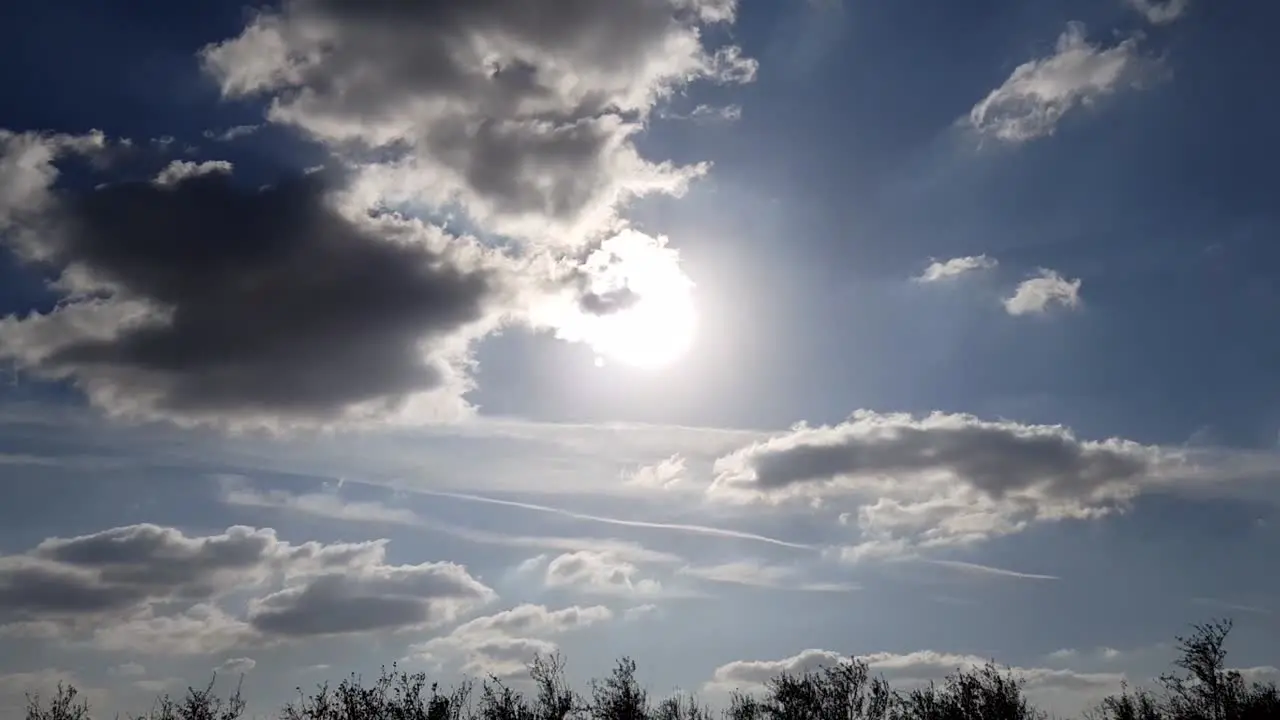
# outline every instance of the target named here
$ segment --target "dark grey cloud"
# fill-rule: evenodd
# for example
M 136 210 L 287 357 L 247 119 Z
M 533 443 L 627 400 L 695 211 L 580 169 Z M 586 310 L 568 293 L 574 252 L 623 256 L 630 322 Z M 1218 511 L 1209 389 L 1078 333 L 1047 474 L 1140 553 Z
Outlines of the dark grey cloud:
M 449 563 L 429 563 L 415 566 L 376 566 L 354 574 L 338 573 L 326 574 L 258 600 L 251 607 L 248 618 L 253 626 L 264 633 L 288 636 L 333 635 L 436 624 L 453 619 L 459 612 L 492 600 L 494 592 L 470 576 L 462 566 Z
M 796 484 L 831 481 L 842 476 L 908 476 L 931 471 L 945 471 L 995 499 L 1015 491 L 1035 488 L 1051 496 L 1086 495 L 1104 485 L 1129 481 L 1150 469 L 1153 457 L 1143 447 L 1119 441 L 1083 442 L 1061 427 L 1019 425 L 1011 422 L 985 422 L 971 416 L 936 414 L 920 420 L 907 416 L 862 412 L 849 421 L 833 427 L 805 428 L 755 445 L 718 461 L 724 482 L 749 484 L 766 492 Z
M 341 634 L 436 624 L 495 598 L 493 591 L 471 576 L 464 567 L 450 563 L 395 566 L 385 563 L 386 541 L 323 544 L 312 542 L 293 544 L 278 539 L 274 530 L 234 527 L 216 535 L 192 536 L 170 527 L 137 524 L 72 538 L 49 538 L 24 554 L 0 557 L 0 632 L 85 639 L 103 648 L 195 655 L 302 636 Z M 252 600 L 243 618 L 232 614 L 224 605 L 230 592 L 262 592 L 267 588 L 279 588 Z
M 374 179 L 378 193 L 410 193 L 439 202 L 458 202 L 491 230 L 524 235 L 575 236 L 610 216 L 614 204 L 628 196 L 656 191 L 678 192 L 699 167 L 679 168 L 642 159 L 630 139 L 656 101 L 696 79 L 738 83 L 754 76 L 755 65 L 732 46 L 711 49 L 704 44 L 705 26 L 734 20 L 734 0 L 619 0 L 608 4 L 575 0 L 482 0 L 464 3 L 331 0 L 286 0 L 278 9 L 256 15 L 240 35 L 202 50 L 203 63 L 229 98 L 263 93 L 273 97 L 269 119 L 301 128 L 334 146 L 397 147 L 407 152 Z
M 773 503 L 795 500 L 819 502 L 861 537 L 846 555 L 851 558 L 907 552 L 917 547 L 961 544 L 1021 531 L 1032 521 L 1093 517 L 1120 509 L 1150 483 L 1158 482 L 1179 459 L 1166 451 L 1119 439 L 1099 441 L 1080 440 L 1068 428 L 982 420 L 973 416 L 936 413 L 923 417 L 860 411 L 842 424 L 818 427 L 798 426 L 791 431 L 756 443 L 716 460 L 712 497 Z
M 491 329 L 517 292 L 505 258 L 398 216 L 360 217 L 342 210 L 324 173 L 293 177 L 263 189 L 246 188 L 219 167 L 215 173 L 177 173 L 164 184 L 136 182 L 110 185 L 92 192 L 58 195 L 42 217 L 40 245 L 27 254 L 62 272 L 68 294 L 92 292 L 97 298 L 70 303 L 45 316 L 0 321 L 0 353 L 16 358 L 37 374 L 75 380 L 101 406 L 183 418 L 235 421 L 310 422 L 340 419 L 358 409 L 394 410 L 413 395 L 437 391 L 456 400 L 468 387 L 464 369 L 466 341 Z

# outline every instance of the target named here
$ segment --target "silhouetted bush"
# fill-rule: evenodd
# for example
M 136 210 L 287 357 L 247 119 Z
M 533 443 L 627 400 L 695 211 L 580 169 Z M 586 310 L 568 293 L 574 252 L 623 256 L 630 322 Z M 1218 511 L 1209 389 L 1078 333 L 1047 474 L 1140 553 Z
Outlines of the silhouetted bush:
M 607 676 L 589 683 L 589 698 L 576 693 L 566 681 L 562 656 L 538 656 L 528 667 L 533 692 L 525 694 L 495 676 L 483 680 L 477 699 L 469 680 L 447 691 L 421 673 L 408 673 L 393 665 L 368 686 L 355 674 L 332 688 L 325 683 L 309 694 L 299 689 L 299 699 L 280 711 L 280 720 L 712 720 L 712 711 L 694 696 L 681 694 L 654 702 L 636 677 L 637 663 L 624 656 Z M 989 663 L 981 667 L 958 669 L 939 683 L 897 691 L 882 677 L 873 676 L 867 663 L 855 659 L 799 674 L 783 673 L 769 680 L 761 694 L 733 693 L 721 715 L 726 720 L 1042 720 L 1048 716 L 1032 706 L 1025 694 L 1023 682 L 1011 671 Z M 1190 636 L 1178 638 L 1173 672 L 1160 676 L 1154 689 L 1131 689 L 1127 685 L 1085 715 L 1095 720 L 1280 720 L 1280 693 L 1274 683 L 1247 682 L 1239 672 L 1227 669 L 1225 643 L 1232 626 L 1228 620 L 1195 625 Z M 214 693 L 212 680 L 204 689 L 190 688 L 183 698 L 160 697 L 150 713 L 135 720 L 239 720 L 245 708 L 239 689 L 224 699 Z M 89 707 L 74 687 L 60 684 L 47 702 L 34 695 L 28 696 L 27 720 L 92 720 Z

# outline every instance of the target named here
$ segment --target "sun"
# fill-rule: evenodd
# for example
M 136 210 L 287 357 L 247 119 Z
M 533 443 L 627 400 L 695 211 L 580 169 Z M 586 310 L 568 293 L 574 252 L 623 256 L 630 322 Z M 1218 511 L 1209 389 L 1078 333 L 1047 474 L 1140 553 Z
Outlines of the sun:
M 558 337 L 588 345 L 596 356 L 595 365 L 602 368 L 605 360 L 639 369 L 652 370 L 672 366 L 690 351 L 696 338 L 698 326 L 692 281 L 681 268 L 677 250 L 667 247 L 666 237 L 652 237 L 629 228 L 602 243 L 578 269 L 589 281 L 589 292 L 606 295 L 624 290 L 631 299 L 624 305 L 604 312 L 589 312 L 577 305 L 557 311 L 553 323 Z
M 620 363 L 641 369 L 653 370 L 670 366 L 687 354 L 695 339 L 697 326 L 696 314 L 691 294 L 679 286 L 669 287 L 642 295 L 635 304 L 603 318 L 591 341 L 595 351 Z

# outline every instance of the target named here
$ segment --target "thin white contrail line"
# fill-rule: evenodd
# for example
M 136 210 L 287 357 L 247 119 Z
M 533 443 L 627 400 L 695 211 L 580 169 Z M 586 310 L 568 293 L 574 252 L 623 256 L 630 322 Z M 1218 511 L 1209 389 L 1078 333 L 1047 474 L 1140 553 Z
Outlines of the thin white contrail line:
M 415 489 L 411 491 L 424 495 L 448 498 L 472 502 L 497 505 L 557 515 L 583 521 L 629 527 L 655 529 L 754 541 L 800 550 L 815 550 L 815 546 L 792 542 L 754 533 L 723 528 L 690 524 L 641 521 L 586 514 L 555 507 L 463 493 Z
M 1057 576 L 1022 572 L 968 562 L 952 560 L 928 559 L 924 561 L 931 564 L 984 574 L 1027 579 L 1056 581 L 1062 579 Z

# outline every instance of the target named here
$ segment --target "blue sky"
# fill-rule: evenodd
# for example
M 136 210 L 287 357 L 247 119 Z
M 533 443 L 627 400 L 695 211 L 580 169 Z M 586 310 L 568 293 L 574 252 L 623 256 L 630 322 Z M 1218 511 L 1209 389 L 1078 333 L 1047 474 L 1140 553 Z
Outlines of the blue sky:
M 1170 0 L 974 2 L 627 0 L 608 6 L 545 2 L 377 4 L 306 0 L 256 4 L 139 2 L 110 13 L 85 0 L 53 0 L 0 10 L 0 292 L 0 644 L 0 705 L 21 701 L 22 691 L 71 678 L 105 709 L 141 709 L 155 693 L 243 672 L 250 705 L 263 713 L 315 682 L 396 662 L 441 676 L 515 672 L 535 651 L 564 650 L 576 681 L 603 672 L 616 655 L 632 654 L 654 693 L 696 689 L 714 703 L 774 672 L 862 654 L 893 680 L 922 681 L 986 657 L 1017 667 L 1044 706 L 1067 713 L 1164 670 L 1172 636 L 1209 617 L 1234 617 L 1233 664 L 1276 675 L 1280 584 L 1265 568 L 1278 549 L 1279 342 L 1270 328 L 1277 316 L 1274 95 L 1265 92 L 1277 57 L 1262 31 L 1280 18 L 1269 4 Z

